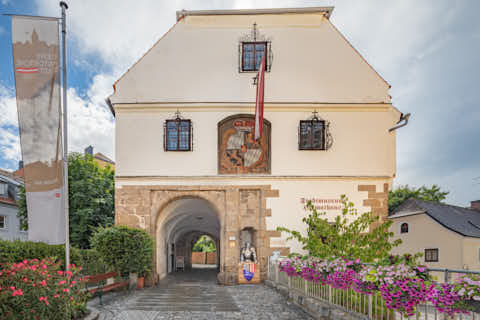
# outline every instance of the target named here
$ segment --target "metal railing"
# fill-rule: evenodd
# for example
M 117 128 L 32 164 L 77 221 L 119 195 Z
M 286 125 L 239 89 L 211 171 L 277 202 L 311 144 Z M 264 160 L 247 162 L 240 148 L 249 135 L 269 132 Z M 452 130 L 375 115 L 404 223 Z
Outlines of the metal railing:
M 307 281 L 300 277 L 289 277 L 286 273 L 279 270 L 279 263 L 284 257 L 280 257 L 272 262 L 269 258 L 268 273 L 268 279 L 274 282 L 288 287 L 289 290 L 295 291 L 303 296 L 315 299 L 325 303 L 331 304 L 344 311 L 356 314 L 362 318 L 366 318 L 374 320 L 401 320 L 399 319 L 432 320 L 480 320 L 480 314 L 472 312 L 465 314 L 458 314 L 453 317 L 438 312 L 435 307 L 429 304 L 421 305 L 417 306 L 417 312 L 414 316 L 404 317 L 399 313 L 387 308 L 385 302 L 382 298 L 379 292 L 369 295 L 359 293 L 351 289 L 343 290 L 334 288 L 329 285 L 324 285 Z M 429 269 L 428 272 L 444 272 L 443 281 L 449 282 L 452 274 L 480 274 L 480 272 L 464 270 L 438 269 Z

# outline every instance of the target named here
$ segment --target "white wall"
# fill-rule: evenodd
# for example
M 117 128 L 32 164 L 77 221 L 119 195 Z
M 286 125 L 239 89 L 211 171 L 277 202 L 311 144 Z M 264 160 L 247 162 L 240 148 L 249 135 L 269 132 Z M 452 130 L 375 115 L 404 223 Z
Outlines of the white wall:
M 332 148 L 326 151 L 298 151 L 298 122 L 311 116 L 311 111 L 265 111 L 265 118 L 272 123 L 271 146 L 271 175 L 310 175 L 345 176 L 395 176 L 395 133 L 389 133 L 388 129 L 396 123 L 398 113 L 390 107 L 377 112 L 370 111 L 320 112 L 319 116 L 329 121 L 334 142 Z M 245 110 L 219 111 L 192 110 L 183 112 L 180 107 L 183 116 L 193 121 L 193 152 L 165 152 L 163 145 L 165 120 L 173 118 L 174 112 L 151 111 L 141 112 L 116 112 L 116 176 L 197 176 L 217 174 L 217 123 L 231 114 L 245 113 Z
M 255 92 L 251 85 L 253 73 L 239 73 L 238 69 L 239 54 L 238 49 L 239 39 L 245 34 L 249 34 L 255 21 L 261 33 L 271 40 L 274 57 L 271 72 L 266 74 L 265 102 L 383 103 L 391 101 L 388 92 L 389 86 L 353 48 L 322 14 L 310 14 L 202 16 L 188 16 L 180 21 L 135 64 L 120 79 L 116 84 L 116 92 L 111 96 L 112 103 L 179 102 L 251 102 L 255 100 Z

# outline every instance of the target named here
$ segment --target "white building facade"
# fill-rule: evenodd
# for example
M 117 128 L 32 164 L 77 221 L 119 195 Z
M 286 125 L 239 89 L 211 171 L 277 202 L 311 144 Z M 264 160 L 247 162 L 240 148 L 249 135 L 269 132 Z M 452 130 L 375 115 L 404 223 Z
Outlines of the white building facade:
M 311 199 L 318 209 L 333 217 L 340 212 L 340 195 L 345 194 L 361 212 L 372 211 L 383 219 L 388 213 L 388 192 L 395 176 L 396 130 L 389 130 L 401 120 L 402 115 L 390 102 L 389 85 L 356 51 L 329 20 L 333 7 L 316 8 L 215 11 L 182 11 L 177 13 L 177 23 L 136 63 L 114 85 L 115 90 L 109 100 L 116 119 L 116 223 L 143 228 L 154 237 L 156 245 L 155 268 L 152 280 L 162 278 L 175 267 L 174 262 L 177 256 L 184 256 L 188 267 L 193 241 L 205 233 L 217 240 L 219 279 L 222 283 L 235 283 L 240 249 L 247 240 L 257 248 L 261 275 L 265 277 L 268 256 L 277 250 L 283 254 L 301 251 L 301 246 L 275 230 L 280 226 L 302 231 L 306 228 L 301 219 L 309 213 L 303 207 Z M 262 55 L 266 54 L 264 134 L 257 142 L 252 138 L 256 88 L 252 83 Z

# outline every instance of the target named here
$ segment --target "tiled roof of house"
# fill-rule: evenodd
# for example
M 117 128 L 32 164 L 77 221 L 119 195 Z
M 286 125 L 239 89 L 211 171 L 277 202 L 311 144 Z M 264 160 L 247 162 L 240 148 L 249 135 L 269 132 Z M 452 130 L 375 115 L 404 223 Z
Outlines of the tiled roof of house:
M 441 203 L 418 200 L 418 199 L 410 198 L 403 203 L 398 208 L 393 211 L 389 218 L 393 219 L 405 216 L 409 213 L 425 213 L 444 227 L 464 236 L 480 238 L 480 211 Z
M 106 156 L 99 152 L 95 154 L 94 157 L 95 158 L 100 160 L 106 162 L 113 164 L 115 164 L 115 162 Z
M 5 198 L 7 197 L 1 197 L 0 195 L 0 203 L 11 205 L 17 206 L 17 202 L 12 198 L 11 197 Z

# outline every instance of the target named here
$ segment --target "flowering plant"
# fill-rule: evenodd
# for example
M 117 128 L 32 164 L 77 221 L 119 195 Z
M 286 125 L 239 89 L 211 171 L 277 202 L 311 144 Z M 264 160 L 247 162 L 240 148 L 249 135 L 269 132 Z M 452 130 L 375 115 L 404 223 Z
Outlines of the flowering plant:
M 76 318 L 86 311 L 86 295 L 81 289 L 81 284 L 83 280 L 79 274 L 81 268 L 71 265 L 67 271 L 60 270 L 59 264 L 55 263 L 53 259 L 44 259 L 40 261 L 36 259 L 26 260 L 19 263 L 7 264 L 0 269 L 0 314 L 4 315 L 6 319 L 65 319 Z
M 293 256 L 280 262 L 280 271 L 286 272 L 290 276 L 301 277 L 308 281 L 329 285 L 335 288 L 345 290 L 350 289 L 363 294 L 373 294 L 378 291 L 386 303 L 387 308 L 395 310 L 406 316 L 415 314 L 416 306 L 427 301 L 431 302 L 439 312 L 451 315 L 458 313 L 466 313 L 470 309 L 468 301 L 480 301 L 480 276 L 474 275 L 462 276 L 453 284 L 440 284 L 434 283 L 425 266 L 417 265 L 415 258 L 410 256 L 400 257 L 392 257 L 387 261 L 381 261 L 376 264 L 362 264 L 359 259 L 353 260 L 343 258 L 327 259 L 305 256 Z

